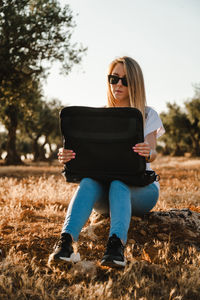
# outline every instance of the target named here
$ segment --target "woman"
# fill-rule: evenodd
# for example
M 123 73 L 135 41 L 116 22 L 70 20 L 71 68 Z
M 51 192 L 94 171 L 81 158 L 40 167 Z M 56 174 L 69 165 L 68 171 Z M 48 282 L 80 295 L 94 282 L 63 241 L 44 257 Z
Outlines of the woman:
M 159 195 L 159 186 L 158 181 L 143 187 L 128 186 L 122 182 L 117 180 L 112 181 L 109 187 L 90 178 L 83 178 L 77 191 L 70 203 L 68 208 L 66 217 L 59 242 L 56 246 L 54 253 L 51 254 L 50 260 L 57 261 L 61 260 L 72 261 L 75 257 L 73 252 L 72 241 L 77 241 L 80 232 L 90 215 L 93 208 L 100 213 L 110 212 L 110 232 L 106 250 L 101 262 L 102 265 L 111 266 L 119 266 L 123 267 L 127 264 L 124 255 L 124 247 L 126 243 L 130 220 L 132 215 L 140 216 L 150 211 L 156 205 Z M 144 142 L 139 144 L 133 145 L 133 151 L 146 158 L 146 168 L 150 170 L 150 163 L 156 159 L 156 139 L 164 133 L 164 129 L 161 121 L 157 113 L 151 108 L 146 106 L 146 102 L 144 82 L 141 68 L 135 60 L 129 57 L 122 57 L 114 60 L 110 65 L 108 75 L 108 107 L 134 107 L 138 109 L 142 112 L 144 123 Z M 72 159 L 75 159 L 76 155 L 72 150 L 61 148 L 58 154 L 59 161 L 63 164 L 68 162 Z

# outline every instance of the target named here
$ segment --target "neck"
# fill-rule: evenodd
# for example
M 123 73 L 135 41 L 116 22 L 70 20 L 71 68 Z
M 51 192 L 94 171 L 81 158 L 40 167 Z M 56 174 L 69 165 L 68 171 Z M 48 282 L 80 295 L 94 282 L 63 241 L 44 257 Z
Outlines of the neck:
M 130 103 L 129 99 L 119 100 L 115 99 L 115 107 L 130 107 Z

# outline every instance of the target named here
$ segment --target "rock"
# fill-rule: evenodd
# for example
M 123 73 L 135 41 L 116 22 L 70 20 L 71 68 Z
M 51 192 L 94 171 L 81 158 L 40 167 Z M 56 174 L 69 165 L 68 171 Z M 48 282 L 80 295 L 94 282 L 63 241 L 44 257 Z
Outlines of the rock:
M 178 224 L 185 227 L 191 228 L 192 230 L 196 230 L 199 234 L 200 232 L 200 213 L 193 211 L 192 211 L 189 209 L 184 209 L 180 210 L 176 209 L 171 209 L 173 210 L 165 211 L 166 212 L 160 211 L 152 212 L 146 215 L 150 220 L 155 219 L 163 223 Z
M 164 233 L 160 233 L 158 234 L 157 235 L 157 236 L 160 240 L 167 241 L 169 240 L 169 235 L 168 235 Z
M 188 229 L 185 229 L 184 232 L 184 234 L 192 238 L 196 238 L 197 234 Z
M 156 228 L 157 230 L 158 225 L 157 224 L 154 224 L 149 226 L 151 229 L 155 229 Z
M 134 240 L 138 248 L 139 249 L 133 250 L 136 256 L 136 250 L 142 249 L 147 242 L 150 247 L 156 245 L 157 241 L 163 244 L 168 242 L 175 252 L 178 247 L 185 248 L 189 246 L 194 247 L 199 253 L 200 249 L 200 213 L 189 209 L 172 209 L 167 211 L 154 211 L 147 214 L 140 220 L 138 219 L 132 218 L 129 230 L 128 239 L 128 244 L 130 240 Z
M 195 211 L 191 211 L 190 209 L 182 209 L 180 210 L 176 209 L 172 209 L 168 211 L 159 211 L 151 212 L 145 215 L 144 219 L 146 220 L 149 225 L 149 229 L 153 231 L 158 238 L 163 241 L 172 240 L 178 244 L 188 243 L 196 246 L 196 248 L 200 249 L 200 213 Z M 155 225 L 158 225 L 158 234 L 155 229 L 156 229 Z
M 131 254 L 134 258 L 138 257 L 150 262 L 158 262 L 160 258 L 158 257 L 160 252 L 165 250 L 169 252 L 171 256 L 176 255 L 179 248 L 184 251 L 191 247 L 200 252 L 200 213 L 198 212 L 187 209 L 173 209 L 166 211 L 154 211 L 147 214 L 142 218 L 132 217 L 128 233 L 127 246 L 126 248 L 130 249 Z M 87 251 L 90 253 L 90 259 L 94 261 L 98 257 L 102 257 L 105 249 L 110 228 L 110 218 L 98 218 L 98 219 L 88 224 L 81 232 L 79 244 L 80 245 L 79 249 L 81 253 L 82 258 Z M 94 250 L 94 244 L 96 245 Z
M 140 229 L 140 233 L 144 236 L 146 236 L 146 232 L 142 229 L 141 231 Z

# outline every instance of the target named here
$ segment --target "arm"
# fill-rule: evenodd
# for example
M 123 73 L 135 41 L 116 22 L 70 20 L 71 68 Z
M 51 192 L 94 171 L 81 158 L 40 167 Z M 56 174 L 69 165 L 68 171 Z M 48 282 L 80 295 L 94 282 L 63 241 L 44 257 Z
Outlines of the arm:
M 138 153 L 140 155 L 145 157 L 147 161 L 150 153 L 150 160 L 149 158 L 148 162 L 151 162 L 155 160 L 157 155 L 156 148 L 156 131 L 155 131 L 153 132 L 152 132 L 145 137 L 145 141 L 142 143 L 137 144 L 133 147 L 133 151 Z

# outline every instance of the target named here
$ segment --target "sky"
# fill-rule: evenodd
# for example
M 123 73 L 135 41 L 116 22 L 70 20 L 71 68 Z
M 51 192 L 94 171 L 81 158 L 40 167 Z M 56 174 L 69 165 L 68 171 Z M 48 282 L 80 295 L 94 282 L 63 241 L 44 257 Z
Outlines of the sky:
M 56 98 L 60 100 L 64 106 L 71 105 L 93 106 L 98 107 L 106 104 L 106 91 L 107 69 L 111 61 L 117 57 L 126 55 L 135 59 L 142 68 L 145 83 L 147 103 L 159 112 L 166 111 L 166 102 L 175 102 L 182 107 L 185 101 L 193 97 L 194 93 L 194 84 L 200 83 L 200 0 L 194 0 L 81 0 L 60 0 L 62 5 L 69 4 L 74 16 L 77 25 L 74 31 L 72 41 L 82 45 L 88 47 L 87 54 L 83 56 L 82 64 L 74 66 L 69 76 L 60 76 L 58 64 L 54 64 L 44 85 L 45 97 L 49 99 Z

